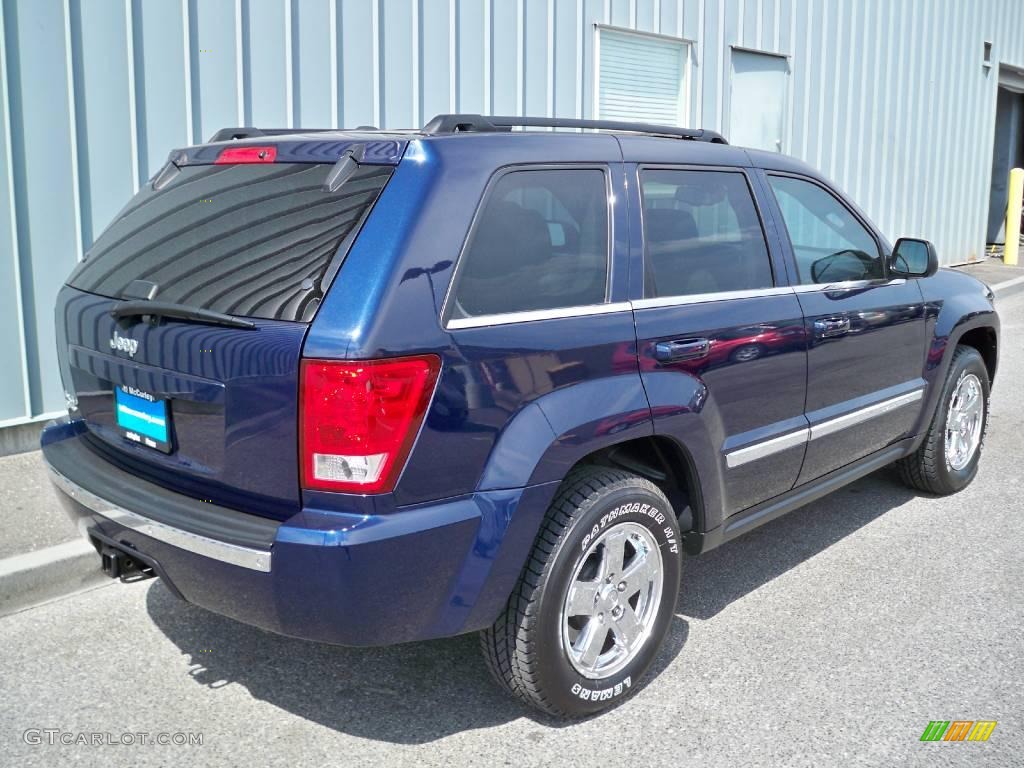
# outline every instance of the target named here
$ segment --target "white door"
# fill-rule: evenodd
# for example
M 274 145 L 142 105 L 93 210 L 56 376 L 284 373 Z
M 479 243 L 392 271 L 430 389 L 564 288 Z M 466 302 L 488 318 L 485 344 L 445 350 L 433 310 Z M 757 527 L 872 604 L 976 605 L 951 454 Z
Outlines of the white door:
M 788 63 L 783 56 L 733 50 L 732 57 L 730 108 L 730 129 L 726 137 L 730 144 L 778 152 L 783 151 L 784 121 L 787 87 Z

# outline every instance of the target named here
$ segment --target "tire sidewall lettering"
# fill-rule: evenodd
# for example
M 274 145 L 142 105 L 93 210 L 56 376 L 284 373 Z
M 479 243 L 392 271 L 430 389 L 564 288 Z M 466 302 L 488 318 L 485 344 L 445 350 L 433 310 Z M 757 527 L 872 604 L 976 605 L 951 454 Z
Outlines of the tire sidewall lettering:
M 599 519 L 583 537 L 579 549 L 581 553 L 585 552 L 591 543 L 610 525 L 627 516 L 638 515 L 645 521 L 652 521 L 656 524 L 646 526 L 661 539 L 660 545 L 673 554 L 679 554 L 679 542 L 673 527 L 665 524 L 666 520 L 666 515 L 658 506 L 643 502 L 624 502 L 603 515 Z
M 623 680 L 610 687 L 602 689 L 587 688 L 579 683 L 572 684 L 571 693 L 584 701 L 590 701 L 599 702 L 608 701 L 621 695 L 629 690 L 632 686 L 632 681 L 631 676 L 626 676 Z

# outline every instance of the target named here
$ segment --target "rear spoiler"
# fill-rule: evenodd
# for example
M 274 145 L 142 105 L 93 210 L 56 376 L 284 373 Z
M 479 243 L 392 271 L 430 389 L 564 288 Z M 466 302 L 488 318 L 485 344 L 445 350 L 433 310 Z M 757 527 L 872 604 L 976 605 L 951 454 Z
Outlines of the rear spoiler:
M 336 163 L 345 156 L 350 156 L 361 165 L 398 165 L 410 140 L 400 136 L 383 134 L 377 137 L 371 135 L 328 129 L 309 130 L 290 129 L 225 128 L 216 132 L 209 143 L 175 150 L 170 153 L 168 162 L 179 168 L 189 165 L 212 165 L 227 147 L 270 146 L 274 148 L 274 163 Z

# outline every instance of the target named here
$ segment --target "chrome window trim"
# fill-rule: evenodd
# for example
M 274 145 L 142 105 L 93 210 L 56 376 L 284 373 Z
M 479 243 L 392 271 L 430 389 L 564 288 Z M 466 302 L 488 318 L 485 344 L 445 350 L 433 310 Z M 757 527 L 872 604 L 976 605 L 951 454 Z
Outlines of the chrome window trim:
M 271 571 L 272 551 L 256 549 L 221 541 L 173 527 L 120 507 L 87 490 L 68 478 L 51 466 L 47 465 L 51 478 L 57 487 L 76 501 L 106 519 L 156 540 L 199 555 L 248 569 L 266 573 Z
M 901 285 L 907 281 L 903 278 L 895 278 L 887 280 L 883 279 L 841 281 L 830 283 L 819 283 L 801 284 L 792 286 L 793 291 L 797 293 L 826 292 L 863 289 L 868 288 Z
M 835 433 L 842 430 L 862 423 L 915 402 L 923 398 L 924 392 L 923 387 L 910 392 L 867 406 L 843 415 L 810 426 L 810 437 L 812 441 Z
M 601 304 L 543 310 L 537 310 L 449 319 L 445 326 L 446 330 L 458 330 L 555 319 L 563 319 L 608 314 L 632 310 L 631 302 L 625 301 Z
M 726 454 L 727 467 L 731 469 L 759 459 L 765 458 L 776 453 L 807 443 L 809 439 L 810 430 L 806 427 L 793 432 L 753 444 L 743 448 L 732 451 Z
M 605 304 L 478 316 L 468 318 L 450 319 L 444 327 L 449 330 L 511 323 L 592 315 L 622 311 L 629 308 L 639 310 L 778 296 L 800 293 L 852 290 L 871 287 L 883 287 L 903 284 L 907 280 L 900 278 L 887 281 L 845 281 L 836 283 L 770 287 L 753 289 L 639 299 L 623 302 L 613 302 Z
M 789 286 L 778 286 L 754 289 L 674 296 L 637 299 L 631 302 L 634 309 L 647 309 L 734 300 L 784 295 L 793 293 L 793 288 Z

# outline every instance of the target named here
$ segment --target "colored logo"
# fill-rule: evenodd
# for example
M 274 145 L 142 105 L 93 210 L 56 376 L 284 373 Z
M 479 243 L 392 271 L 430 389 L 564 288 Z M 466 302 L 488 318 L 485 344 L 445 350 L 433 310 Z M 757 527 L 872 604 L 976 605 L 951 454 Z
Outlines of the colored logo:
M 921 736 L 919 741 L 987 741 L 997 724 L 997 721 L 930 721 Z

